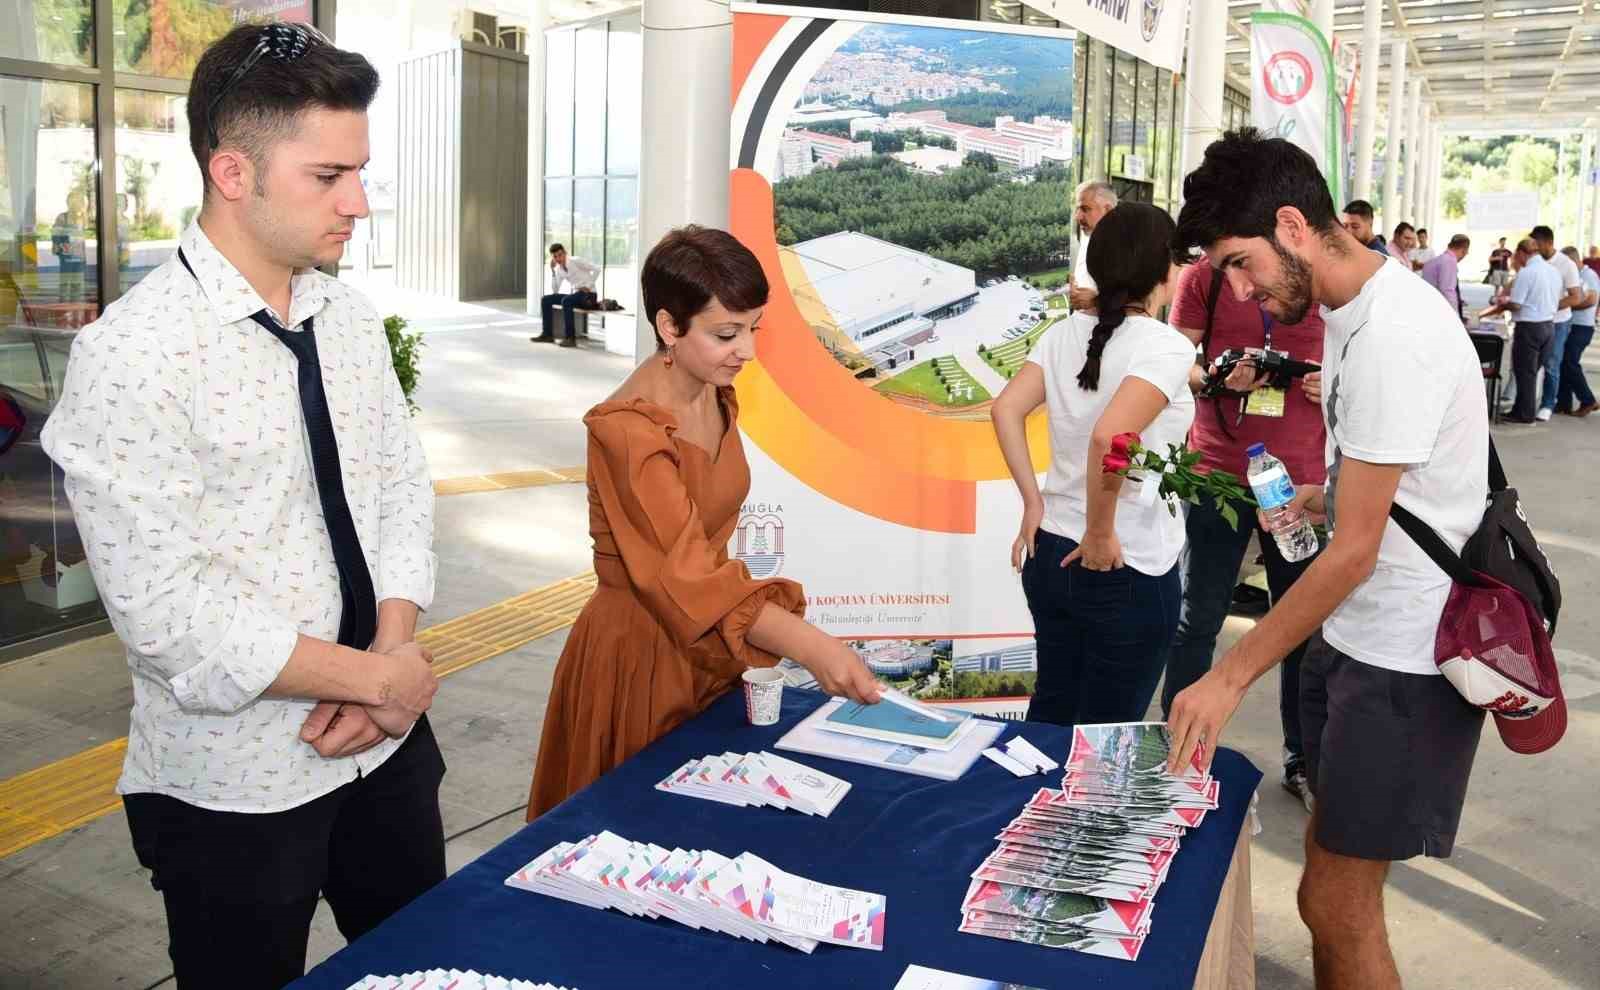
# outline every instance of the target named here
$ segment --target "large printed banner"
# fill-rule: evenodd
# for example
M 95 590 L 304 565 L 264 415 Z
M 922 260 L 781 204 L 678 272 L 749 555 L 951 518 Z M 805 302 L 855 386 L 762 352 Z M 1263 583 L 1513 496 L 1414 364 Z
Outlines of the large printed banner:
M 1176 73 L 1184 72 L 1184 42 L 1186 35 L 1188 6 L 1186 0 L 1028 0 L 1029 7 L 1143 60 Z
M 1020 501 L 994 436 L 988 409 L 1042 334 L 1067 314 L 1049 289 L 1064 284 L 1071 240 L 1073 34 L 1058 31 L 970 30 L 859 15 L 850 20 L 735 10 L 731 165 L 732 231 L 760 257 L 773 288 L 752 361 L 736 383 L 754 483 L 732 550 L 758 576 L 783 574 L 805 585 L 810 621 L 857 646 L 875 673 L 924 699 L 1018 697 L 1031 693 L 1036 667 L 1031 618 L 1008 556 L 1021 519 Z M 1046 425 L 1041 412 L 1028 424 L 1035 471 L 1047 464 Z
M 1347 168 L 1339 86 L 1332 51 L 1318 28 L 1310 20 L 1294 15 L 1265 12 L 1251 15 L 1252 94 L 1251 107 L 1253 125 L 1262 131 L 1294 142 L 1310 154 L 1326 176 L 1335 206 L 1344 205 L 1344 178 Z

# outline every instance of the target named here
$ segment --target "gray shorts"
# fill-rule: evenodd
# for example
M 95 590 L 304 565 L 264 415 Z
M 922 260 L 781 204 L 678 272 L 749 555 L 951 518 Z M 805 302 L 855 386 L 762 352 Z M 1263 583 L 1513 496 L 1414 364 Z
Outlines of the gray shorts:
M 1451 854 L 1484 717 L 1483 711 L 1465 702 L 1445 677 L 1400 672 L 1364 663 L 1333 649 L 1318 633 L 1312 637 L 1301 665 L 1300 703 L 1308 779 L 1316 801 L 1316 841 L 1323 849 L 1339 855 L 1376 860 L 1404 860 L 1418 855 L 1446 858 Z

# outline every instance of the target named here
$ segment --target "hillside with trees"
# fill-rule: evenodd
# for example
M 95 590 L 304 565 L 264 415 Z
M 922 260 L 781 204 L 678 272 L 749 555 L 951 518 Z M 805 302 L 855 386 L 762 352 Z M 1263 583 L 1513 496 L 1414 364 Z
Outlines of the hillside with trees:
M 775 188 L 777 238 L 780 244 L 788 245 L 845 230 L 858 231 L 984 273 L 1024 275 L 1065 263 L 1072 235 L 1073 188 L 1069 169 L 1058 166 L 1040 168 L 1031 178 L 992 169 L 975 161 L 938 176 L 923 175 L 885 155 L 843 161 L 836 167 L 780 182 Z

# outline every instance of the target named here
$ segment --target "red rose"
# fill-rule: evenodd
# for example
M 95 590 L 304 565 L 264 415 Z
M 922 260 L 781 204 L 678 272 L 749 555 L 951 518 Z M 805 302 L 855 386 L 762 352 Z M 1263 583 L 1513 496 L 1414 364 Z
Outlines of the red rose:
M 1142 437 L 1136 432 L 1124 432 L 1113 437 L 1110 446 L 1110 454 L 1124 458 L 1131 458 L 1140 446 Z
M 1119 474 L 1129 469 L 1131 465 L 1129 457 L 1112 452 L 1105 455 L 1102 462 L 1102 469 L 1104 473 Z

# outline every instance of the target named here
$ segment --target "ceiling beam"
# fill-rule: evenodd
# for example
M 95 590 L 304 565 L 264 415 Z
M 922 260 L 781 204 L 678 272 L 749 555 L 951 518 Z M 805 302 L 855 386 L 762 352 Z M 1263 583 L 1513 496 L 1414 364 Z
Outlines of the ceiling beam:
M 1593 16 L 1597 6 L 1596 0 L 1583 0 L 1582 10 L 1569 31 L 1566 42 L 1553 70 L 1547 86 L 1545 99 L 1541 103 L 1541 112 L 1547 107 L 1551 99 L 1555 96 L 1567 68 L 1568 60 L 1579 39 L 1580 31 L 1589 28 L 1593 22 Z

